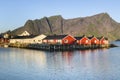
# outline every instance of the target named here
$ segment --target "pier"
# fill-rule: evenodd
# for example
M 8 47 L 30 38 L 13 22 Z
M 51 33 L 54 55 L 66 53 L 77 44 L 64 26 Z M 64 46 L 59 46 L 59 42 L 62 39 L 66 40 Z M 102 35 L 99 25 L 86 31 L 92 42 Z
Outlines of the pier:
M 30 49 L 40 50 L 47 51 L 67 51 L 80 50 L 93 49 L 106 48 L 110 48 L 111 46 L 111 44 L 107 45 L 78 45 L 76 44 L 72 45 L 68 45 L 54 44 L 10 44 L 9 47 L 23 48 Z

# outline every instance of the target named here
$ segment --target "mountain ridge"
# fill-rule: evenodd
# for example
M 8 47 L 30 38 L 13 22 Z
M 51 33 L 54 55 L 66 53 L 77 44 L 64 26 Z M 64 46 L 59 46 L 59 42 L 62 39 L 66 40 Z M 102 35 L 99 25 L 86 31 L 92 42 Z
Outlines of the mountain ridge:
M 94 35 L 98 37 L 99 36 L 103 36 L 107 37 L 111 40 L 113 40 L 120 39 L 120 23 L 117 22 L 110 17 L 109 14 L 105 13 L 99 13 L 101 14 L 92 15 L 94 16 L 81 17 L 69 19 L 65 19 L 60 15 L 53 16 L 49 17 L 44 17 L 40 19 L 30 20 L 26 21 L 25 25 L 16 29 L 12 31 L 11 30 L 11 35 L 16 35 L 20 34 L 24 31 L 28 31 L 31 34 L 37 35 L 38 34 L 52 35 L 55 34 L 70 34 L 74 36 L 78 36 L 85 35 L 89 36 Z

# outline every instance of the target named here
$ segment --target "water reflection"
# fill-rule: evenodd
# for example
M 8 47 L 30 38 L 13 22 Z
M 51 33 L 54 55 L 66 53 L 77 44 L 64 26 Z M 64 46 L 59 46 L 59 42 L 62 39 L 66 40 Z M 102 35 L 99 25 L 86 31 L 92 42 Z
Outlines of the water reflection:
M 98 76 L 99 77 L 102 78 L 100 77 L 105 78 L 109 76 L 110 75 L 105 76 L 103 76 L 107 74 L 105 73 L 111 73 L 110 66 L 111 66 L 110 63 L 109 58 L 107 57 L 109 57 L 108 53 L 109 53 L 107 49 L 94 49 L 96 50 L 92 50 L 80 51 L 81 63 L 83 66 L 82 66 L 86 73 L 87 74 L 91 74 L 92 72 L 92 75 L 96 76 L 96 80 Z
M 107 69 L 109 66 L 109 62 L 107 49 L 97 49 L 95 50 L 86 50 L 82 51 L 66 52 L 61 52 L 57 53 L 59 52 L 55 53 L 57 52 L 52 53 L 48 53 L 47 56 L 47 64 L 49 68 L 52 68 L 58 70 L 56 69 L 60 69 L 63 68 L 67 70 L 70 69 L 77 68 L 75 69 L 82 68 L 80 69 L 85 68 L 89 69 L 93 68 L 97 68 L 95 69 L 99 68 L 99 66 L 105 67 L 103 68 L 102 68 L 103 70 L 106 66 Z M 51 64 L 53 65 L 50 65 Z
M 7 80 L 7 79 L 12 80 L 39 80 L 37 79 L 46 80 L 89 80 L 105 80 L 116 79 L 114 74 L 117 74 L 118 70 L 120 74 L 120 71 L 117 69 L 120 69 L 120 67 L 114 68 L 115 66 L 119 66 L 120 64 L 117 62 L 116 62 L 119 58 L 120 54 L 116 54 L 116 56 L 112 54 L 116 50 L 112 49 L 98 49 L 90 50 L 74 51 L 56 52 L 47 52 L 43 51 L 20 49 L 12 48 L 0 48 L 0 79 Z M 119 52 L 120 52 L 120 51 L 116 51 Z M 8 78 L 5 77 L 7 76 Z M 118 76 L 117 77 L 118 79 Z
M 62 57 L 65 63 L 65 64 L 70 66 L 71 65 L 71 61 L 73 56 L 73 52 L 62 52 Z
M 30 50 L 22 49 L 23 50 L 19 49 L 13 49 L 15 48 L 11 49 L 12 50 L 6 53 L 0 54 L 0 62 L 7 66 L 12 67 L 14 68 L 12 69 L 16 68 L 20 68 L 21 67 L 23 69 L 32 69 L 32 70 L 37 68 L 41 68 L 42 69 L 46 67 L 46 56 L 45 52 L 41 51 Z
M 108 53 L 107 49 L 96 49 L 94 50 L 90 50 L 80 51 L 79 54 L 80 52 L 81 63 L 86 67 L 92 67 L 92 68 L 94 67 L 98 68 L 99 66 L 104 65 L 102 66 L 108 65 L 109 61 L 108 63 L 109 59 L 108 61 L 108 54 L 106 53 Z
M 64 52 L 54 52 L 50 53 L 50 52 L 37 51 L 33 50 L 29 50 L 29 53 L 28 50 L 22 49 L 23 50 L 19 49 L 12 49 L 12 54 L 11 52 L 3 53 L 5 54 L 0 54 L 0 58 L 4 63 L 8 62 L 7 63 L 9 62 L 11 64 L 16 64 L 16 62 L 20 64 L 24 64 L 24 66 L 29 67 L 35 66 L 36 64 L 36 67 L 42 68 L 49 67 L 58 68 L 56 67 L 60 68 L 60 67 L 65 65 L 65 66 L 69 67 L 67 66 L 74 66 L 71 64 L 76 64 L 74 63 L 79 62 L 85 66 L 91 66 L 97 64 L 96 66 L 98 65 L 99 67 L 98 61 L 99 63 L 104 60 L 105 64 L 106 62 L 108 58 L 107 58 L 108 56 L 107 51 L 106 49 L 102 49 L 88 50 L 79 51 L 69 52 L 68 51 Z

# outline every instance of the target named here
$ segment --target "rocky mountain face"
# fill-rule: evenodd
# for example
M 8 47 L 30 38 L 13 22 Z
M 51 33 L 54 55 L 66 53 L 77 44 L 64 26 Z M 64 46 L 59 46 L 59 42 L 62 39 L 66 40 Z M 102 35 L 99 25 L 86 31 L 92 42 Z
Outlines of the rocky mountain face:
M 20 34 L 25 31 L 27 31 L 31 34 L 37 35 L 38 34 L 44 34 L 48 35 L 57 34 L 70 34 L 74 36 L 78 36 L 85 35 L 89 36 L 94 35 L 98 37 L 100 36 L 104 36 L 110 38 L 108 39 L 113 40 L 120 39 L 120 24 L 115 21 L 106 13 L 100 13 L 102 14 L 97 14 L 92 16 L 86 17 L 77 18 L 71 19 L 67 19 L 61 18 L 63 17 L 59 15 L 57 16 L 45 17 L 41 19 L 32 20 L 28 20 L 25 24 L 25 25 L 19 28 L 12 31 L 11 34 L 12 35 L 16 35 Z

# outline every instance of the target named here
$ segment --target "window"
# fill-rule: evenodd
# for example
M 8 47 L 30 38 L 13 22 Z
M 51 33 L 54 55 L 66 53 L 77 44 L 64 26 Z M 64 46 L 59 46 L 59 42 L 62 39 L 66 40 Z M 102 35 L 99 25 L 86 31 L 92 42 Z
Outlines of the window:
M 41 42 L 41 40 L 38 40 L 38 42 Z
M 98 42 L 96 41 L 95 39 L 94 43 Z
M 65 38 L 64 43 L 68 43 L 68 40 L 66 39 Z
M 34 40 L 33 40 L 34 42 L 36 41 Z
M 88 40 L 86 40 L 86 43 L 88 43 Z

